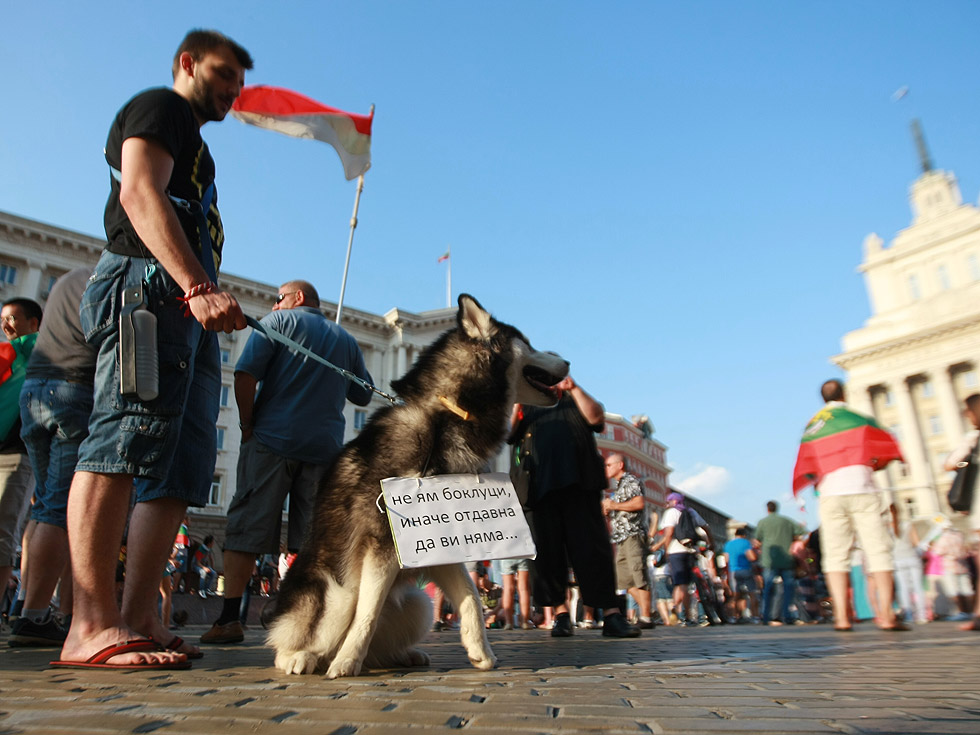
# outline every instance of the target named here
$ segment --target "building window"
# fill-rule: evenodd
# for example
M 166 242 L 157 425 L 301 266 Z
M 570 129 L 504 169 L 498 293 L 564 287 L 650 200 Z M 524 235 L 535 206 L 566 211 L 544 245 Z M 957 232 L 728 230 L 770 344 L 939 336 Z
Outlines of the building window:
M 895 438 L 900 444 L 902 440 L 901 437 L 901 429 L 899 424 L 894 424 L 888 427 L 889 431 Z
M 937 435 L 942 433 L 942 423 L 940 417 L 934 414 L 929 416 L 928 421 L 930 433 L 933 435 Z
M 16 284 L 17 268 L 6 264 L 0 264 L 0 283 L 10 285 Z
M 223 348 L 220 350 L 221 360 L 221 364 L 230 364 L 231 360 L 231 353 L 230 349 Z
M 367 419 L 367 411 L 360 409 L 355 409 L 354 418 L 354 429 L 359 432 L 366 425 Z
M 974 388 L 978 385 L 977 374 L 975 370 L 969 370 L 963 374 L 963 383 L 964 387 L 970 388 Z
M 912 301 L 916 301 L 920 299 L 921 295 L 917 276 L 913 274 L 908 276 L 908 287 L 909 295 Z
M 967 260 L 969 272 L 971 280 L 976 281 L 980 280 L 980 260 L 976 254 L 971 254 Z
M 222 476 L 218 474 L 213 475 L 208 502 L 208 505 L 217 506 L 221 504 L 221 498 Z
M 890 390 L 884 390 L 884 406 L 889 407 L 893 405 L 893 398 L 892 394 Z
M 224 450 L 225 432 L 225 428 L 221 427 L 217 427 L 217 450 Z
M 220 407 L 227 407 L 229 404 L 230 390 L 230 386 L 226 385 L 222 385 L 221 389 L 220 398 Z
M 927 380 L 922 383 L 921 391 L 922 397 L 927 398 L 931 398 L 934 394 L 934 390 L 931 381 Z
M 937 276 L 940 290 L 944 291 L 949 290 L 951 286 L 947 267 L 944 264 L 937 267 Z

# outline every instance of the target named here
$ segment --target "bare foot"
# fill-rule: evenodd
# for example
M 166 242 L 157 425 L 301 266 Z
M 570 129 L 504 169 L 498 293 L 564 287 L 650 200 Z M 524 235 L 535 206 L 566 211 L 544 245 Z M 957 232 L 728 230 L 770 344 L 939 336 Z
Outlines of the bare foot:
M 122 626 L 105 629 L 84 637 L 80 633 L 79 626 L 73 624 L 61 652 L 61 661 L 85 662 L 108 647 L 143 638 L 139 633 Z M 186 654 L 167 651 L 121 653 L 109 658 L 104 663 L 119 665 L 134 665 L 150 663 L 177 663 L 187 661 Z

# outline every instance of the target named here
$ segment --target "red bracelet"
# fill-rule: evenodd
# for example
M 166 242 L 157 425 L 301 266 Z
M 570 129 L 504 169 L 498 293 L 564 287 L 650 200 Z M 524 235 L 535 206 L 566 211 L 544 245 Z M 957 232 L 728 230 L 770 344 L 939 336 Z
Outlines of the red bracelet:
M 213 293 L 217 290 L 217 286 L 213 282 L 209 281 L 195 285 L 186 292 L 183 297 L 178 297 L 179 301 L 183 302 L 183 306 L 184 316 L 191 316 L 191 311 L 189 305 L 189 301 L 197 295 Z

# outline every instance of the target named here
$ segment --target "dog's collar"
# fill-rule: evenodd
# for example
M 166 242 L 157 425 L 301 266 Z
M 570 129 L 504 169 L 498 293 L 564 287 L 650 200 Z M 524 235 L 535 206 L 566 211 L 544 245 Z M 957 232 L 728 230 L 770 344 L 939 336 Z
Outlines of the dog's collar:
M 438 396 L 438 399 L 447 409 L 466 421 L 470 420 L 470 413 L 462 408 L 451 399 L 445 396 Z

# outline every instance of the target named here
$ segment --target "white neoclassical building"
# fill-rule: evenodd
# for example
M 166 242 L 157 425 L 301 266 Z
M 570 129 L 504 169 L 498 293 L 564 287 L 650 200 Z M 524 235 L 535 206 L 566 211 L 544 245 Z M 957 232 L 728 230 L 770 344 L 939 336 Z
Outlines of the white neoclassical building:
M 887 244 L 875 233 L 864 239 L 864 260 L 859 269 L 864 274 L 872 314 L 862 327 L 843 336 L 843 351 L 831 359 L 847 372 L 848 400 L 856 408 L 872 414 L 898 437 L 907 463 L 890 467 L 878 477 L 891 488 L 903 516 L 921 517 L 950 512 L 945 499 L 952 475 L 943 470 L 943 461 L 948 452 L 959 444 L 967 427 L 962 412 L 964 398 L 980 390 L 980 209 L 963 201 L 954 174 L 933 168 L 919 137 L 923 172 L 910 188 L 912 223 Z
M 75 267 L 96 264 L 105 245 L 104 240 L 0 211 L 0 301 L 15 297 L 32 298 L 44 306 L 50 289 L 57 278 Z M 417 314 L 393 309 L 381 316 L 344 306 L 341 325 L 355 337 L 364 355 L 367 366 L 378 387 L 390 393 L 390 382 L 405 373 L 419 352 L 445 330 L 455 325 L 456 309 L 441 309 Z M 251 329 L 227 335 L 219 334 L 223 366 L 223 382 L 218 430 L 218 456 L 208 506 L 191 513 L 192 533 L 198 537 L 210 532 L 223 539 L 225 513 L 235 490 L 238 449 L 241 439 L 233 386 L 234 366 Z M 219 280 L 222 288 L 234 294 L 247 314 L 260 317 L 271 310 L 279 286 L 259 282 L 231 274 L 222 274 Z M 347 442 L 362 427 L 369 413 L 387 402 L 376 395 L 369 406 L 361 408 L 348 403 L 345 412 Z M 322 309 L 330 320 L 336 317 L 336 304 L 322 301 Z

